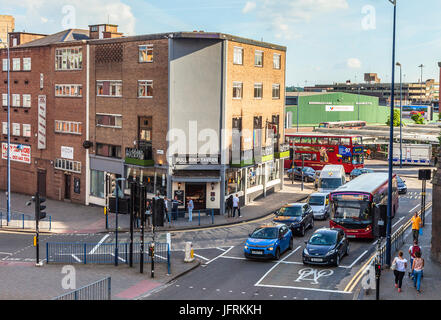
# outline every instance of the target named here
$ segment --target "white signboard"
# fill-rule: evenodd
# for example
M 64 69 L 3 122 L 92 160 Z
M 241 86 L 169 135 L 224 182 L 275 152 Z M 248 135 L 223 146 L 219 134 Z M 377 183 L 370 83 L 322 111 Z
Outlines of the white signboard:
M 73 160 L 74 156 L 74 148 L 71 147 L 61 146 L 61 157 L 66 159 L 70 159 Z
M 354 110 L 354 106 L 352 105 L 348 106 L 340 105 L 326 105 L 326 111 L 329 112 L 342 112 L 340 111 L 349 112 L 353 112 Z
M 38 98 L 38 149 L 46 149 L 46 96 L 44 95 L 39 95 Z
M 26 163 L 30 164 L 31 162 L 31 147 L 27 145 L 15 144 L 10 143 L 10 157 L 11 161 Z M 7 160 L 7 156 L 8 144 L 6 143 L 2 143 L 2 159 L 3 159 Z

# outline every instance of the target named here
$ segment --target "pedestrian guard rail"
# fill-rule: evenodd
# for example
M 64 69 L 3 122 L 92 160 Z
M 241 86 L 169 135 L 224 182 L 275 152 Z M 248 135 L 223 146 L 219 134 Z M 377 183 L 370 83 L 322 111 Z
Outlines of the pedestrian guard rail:
M 111 277 L 107 277 L 90 284 L 82 287 L 78 289 L 73 291 L 56 297 L 51 300 L 111 300 Z
M 10 228 L 28 230 L 36 230 L 36 225 L 35 216 L 31 214 L 27 214 L 18 212 L 11 212 L 8 218 L 7 210 L 0 210 L 0 228 Z M 46 230 L 50 231 L 52 226 L 52 220 L 50 215 L 47 215 L 45 218 L 39 221 L 39 230 Z

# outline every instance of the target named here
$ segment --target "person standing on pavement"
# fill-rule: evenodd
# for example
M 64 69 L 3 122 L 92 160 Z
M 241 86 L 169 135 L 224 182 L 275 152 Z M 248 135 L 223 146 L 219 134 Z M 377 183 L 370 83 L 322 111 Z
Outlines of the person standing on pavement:
M 227 216 L 230 217 L 232 216 L 233 204 L 233 195 L 230 195 L 227 199 L 226 205 L 227 211 Z
M 240 217 L 240 205 L 239 203 L 240 201 L 237 193 L 233 198 L 233 211 L 232 216 L 234 219 L 236 211 L 237 210 L 238 212 L 238 217 Z
M 421 280 L 424 267 L 424 260 L 421 256 L 421 252 L 416 252 L 412 267 L 412 272 L 414 276 L 414 285 L 417 289 L 418 293 L 421 293 Z
M 414 240 L 413 245 L 412 244 L 409 248 L 410 262 L 410 266 L 414 265 L 413 264 L 413 261 L 415 258 L 417 252 L 420 252 L 421 254 L 421 248 L 418 244 L 418 240 Z M 413 273 L 411 272 L 409 272 L 409 277 L 413 277 Z
M 418 242 L 419 232 L 419 231 L 422 226 L 422 222 L 417 212 L 415 212 L 415 215 L 411 218 L 412 228 L 413 240 L 417 240 Z
M 407 261 L 408 260 L 403 257 L 403 252 L 399 250 L 398 257 L 395 257 L 395 258 L 392 264 L 396 266 L 394 270 L 395 282 L 395 288 L 398 288 L 398 292 L 401 292 L 402 282 L 404 276 L 406 271 L 407 265 Z
M 173 201 L 172 202 L 172 210 L 173 220 L 177 220 L 178 216 L 178 208 L 179 204 L 182 204 L 182 202 L 178 200 L 178 198 L 179 197 L 175 196 Z
M 168 205 L 168 201 L 167 197 L 164 197 L 164 213 L 169 223 L 169 227 L 171 224 L 171 219 L 168 208 L 169 207 Z
M 192 222 L 192 212 L 194 208 L 194 204 L 192 199 L 188 197 L 187 198 L 187 207 L 189 216 L 189 220 L 187 221 Z

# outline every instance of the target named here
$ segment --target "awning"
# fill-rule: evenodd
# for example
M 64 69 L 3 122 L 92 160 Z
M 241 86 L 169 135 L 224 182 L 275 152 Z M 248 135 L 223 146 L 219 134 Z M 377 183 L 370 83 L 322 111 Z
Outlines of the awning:
M 178 176 L 176 177 L 172 177 L 172 181 L 175 182 L 194 183 L 216 183 L 221 181 L 221 178 L 219 177 L 182 177 Z
M 184 182 L 203 183 L 221 182 L 221 178 L 219 172 L 213 171 L 198 171 L 176 170 L 171 179 L 175 182 Z

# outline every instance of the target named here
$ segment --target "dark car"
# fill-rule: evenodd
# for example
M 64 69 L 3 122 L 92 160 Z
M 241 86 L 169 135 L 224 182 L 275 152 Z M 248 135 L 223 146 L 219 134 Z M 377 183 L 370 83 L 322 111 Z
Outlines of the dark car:
M 257 228 L 249 235 L 244 247 L 244 256 L 249 259 L 251 258 L 268 259 L 274 259 L 278 260 L 283 252 L 287 250 L 292 250 L 293 246 L 293 238 L 291 230 L 285 224 L 271 224 L 267 225 L 264 225 Z
M 332 265 L 339 266 L 342 257 L 349 254 L 349 242 L 343 230 L 339 229 L 322 228 L 317 230 L 316 230 L 307 242 L 302 254 L 303 262 L 305 264 Z
M 406 194 L 407 192 L 407 187 L 404 180 L 402 180 L 397 174 L 397 179 L 398 193 L 401 194 Z
M 304 237 L 306 229 L 310 228 L 313 229 L 314 225 L 314 218 L 313 211 L 309 204 L 305 203 L 292 203 L 284 206 L 276 212 L 276 217 L 272 220 L 277 223 L 281 223 L 285 224 L 291 228 L 293 234 L 298 234 Z
M 303 181 L 310 182 L 314 182 L 315 180 L 315 171 L 313 168 L 309 167 L 303 167 Z M 300 167 L 295 167 L 294 170 L 294 179 L 297 180 L 302 180 L 302 168 Z M 287 172 L 289 179 L 292 179 L 292 174 L 293 170 L 292 168 L 288 170 L 287 171 Z
M 366 173 L 371 173 L 375 172 L 371 169 L 365 168 L 355 168 L 357 169 L 353 169 L 350 174 L 350 179 L 352 179 Z

